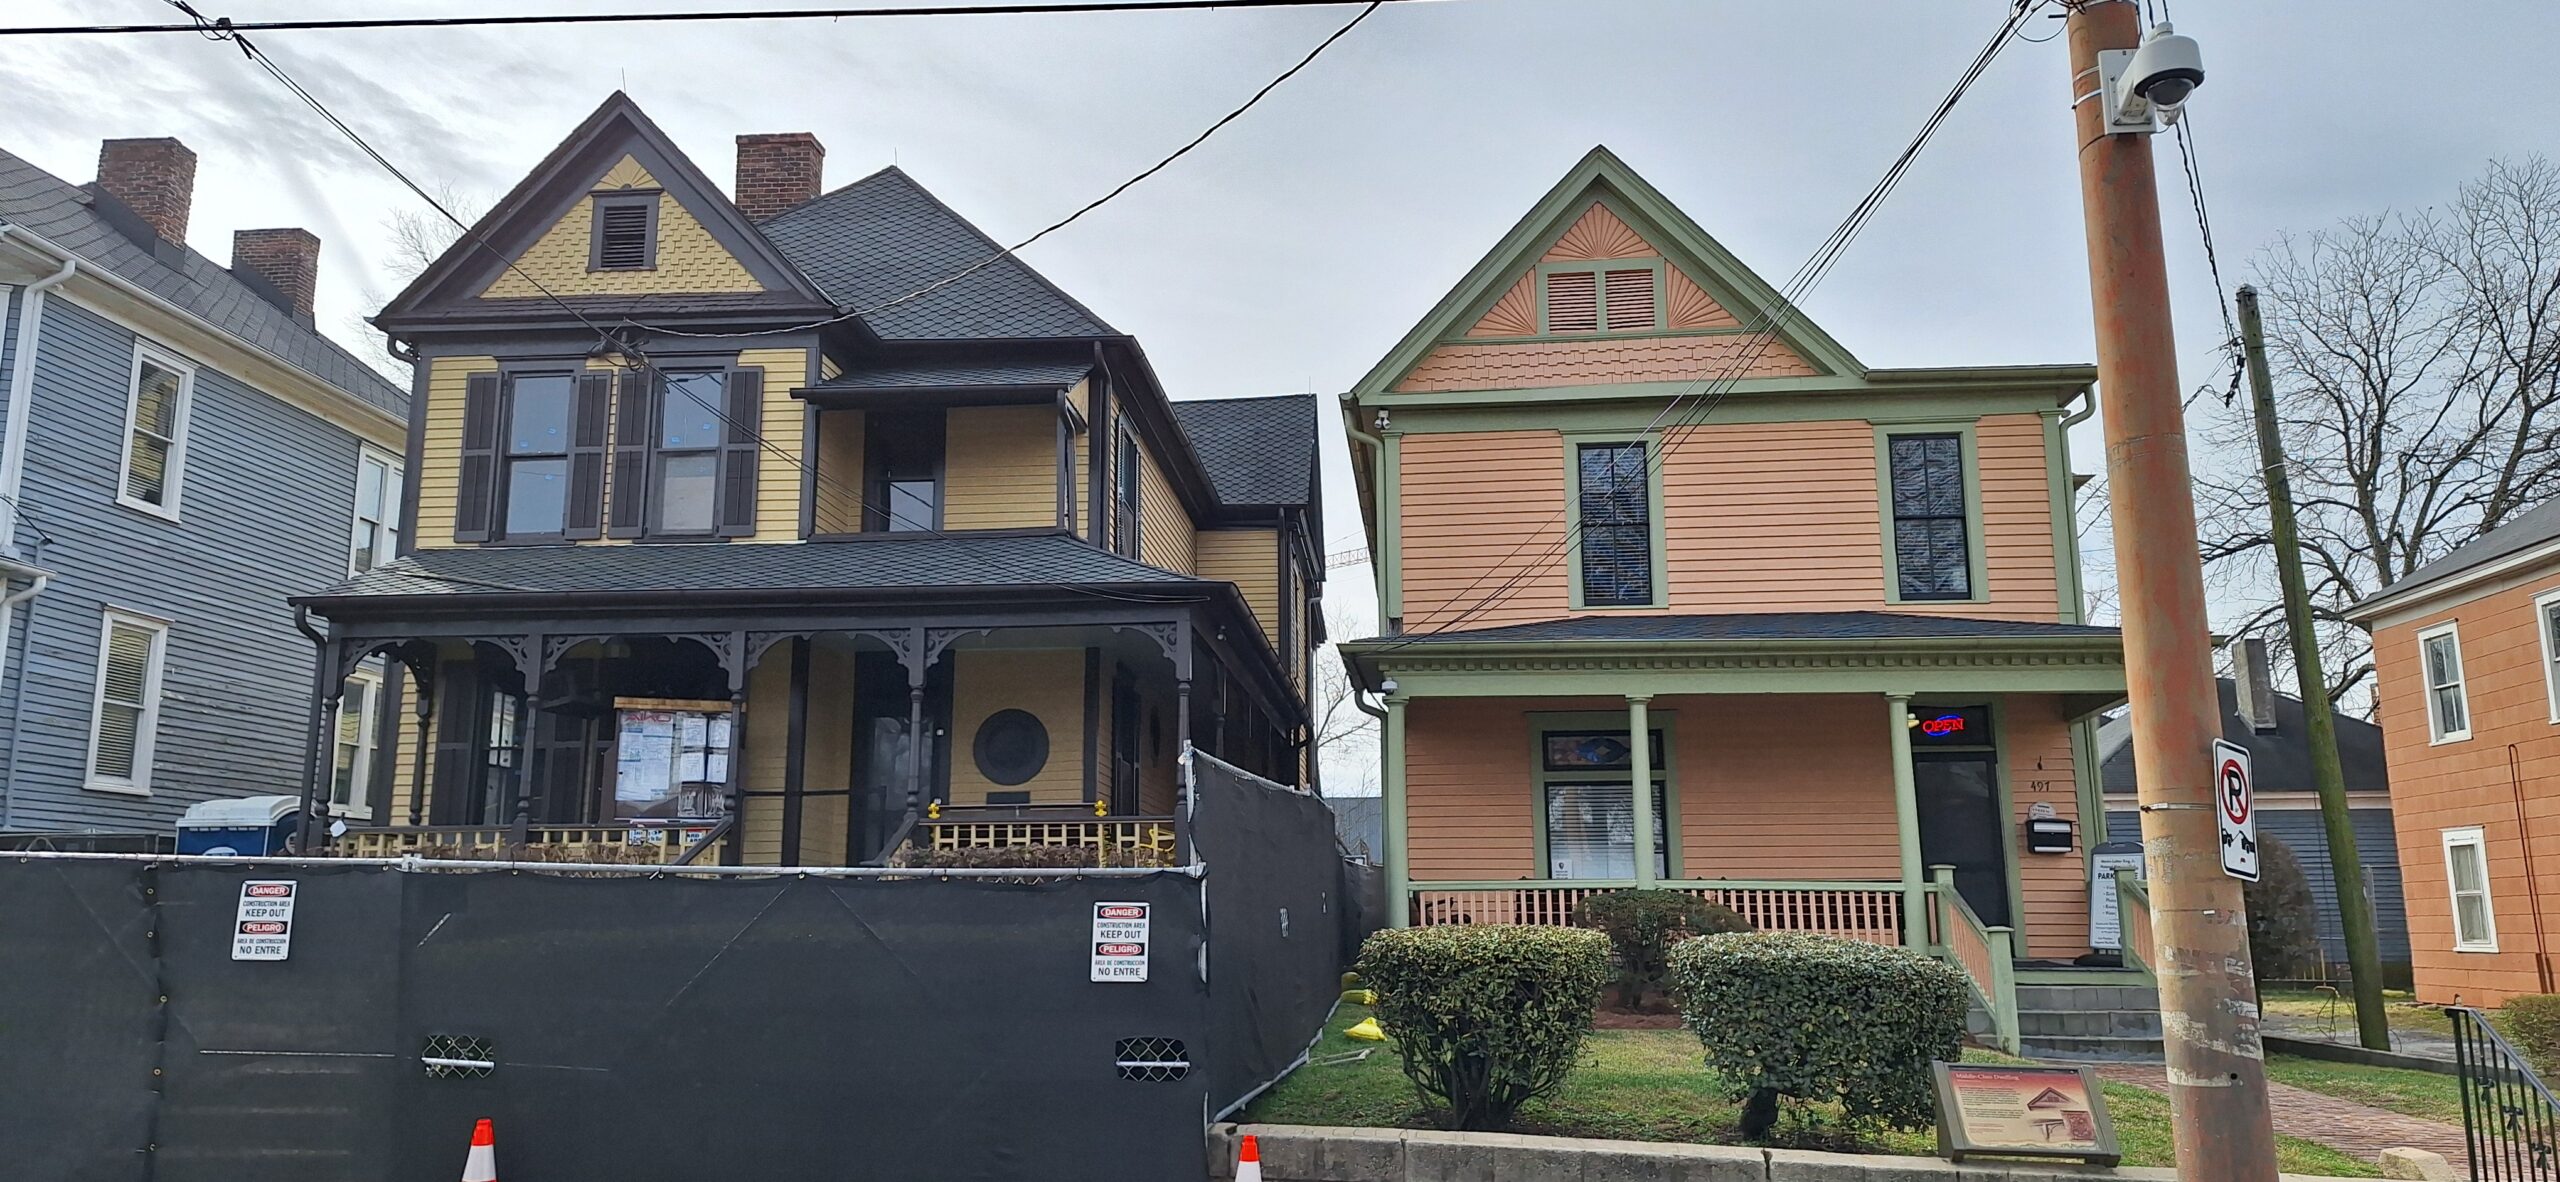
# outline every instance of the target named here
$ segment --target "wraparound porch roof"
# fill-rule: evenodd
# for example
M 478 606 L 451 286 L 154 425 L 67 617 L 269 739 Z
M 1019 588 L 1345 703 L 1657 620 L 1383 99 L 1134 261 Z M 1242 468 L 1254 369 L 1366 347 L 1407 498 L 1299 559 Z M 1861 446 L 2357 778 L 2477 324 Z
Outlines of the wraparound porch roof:
M 2099 626 L 1879 612 L 1586 615 L 1496 628 L 1419 633 L 1344 642 L 1340 649 L 1358 687 L 1382 693 L 1388 680 L 1402 697 L 1663 695 L 1707 693 L 2046 693 L 2064 697 L 2069 716 L 2084 716 L 2122 699 L 2126 682 L 2119 630 Z

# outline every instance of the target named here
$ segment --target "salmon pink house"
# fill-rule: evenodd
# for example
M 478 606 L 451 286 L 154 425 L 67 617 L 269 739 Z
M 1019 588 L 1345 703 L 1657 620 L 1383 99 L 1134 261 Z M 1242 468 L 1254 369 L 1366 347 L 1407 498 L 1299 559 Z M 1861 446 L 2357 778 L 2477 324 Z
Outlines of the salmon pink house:
M 2084 622 L 2065 435 L 2096 376 L 2088 364 L 1884 370 L 1864 365 L 1604 148 L 1578 163 L 1342 401 L 1385 620 L 1381 635 L 1341 645 L 1355 680 L 1384 701 L 1383 837 L 1395 923 L 1563 923 L 1590 892 L 1668 886 L 1715 896 L 1761 927 L 1809 929 L 1926 948 L 1963 962 L 1995 1004 L 2041 972 L 2084 972 L 2093 947 L 2087 850 L 2104 837 L 2091 720 L 2124 696 L 2119 634 Z

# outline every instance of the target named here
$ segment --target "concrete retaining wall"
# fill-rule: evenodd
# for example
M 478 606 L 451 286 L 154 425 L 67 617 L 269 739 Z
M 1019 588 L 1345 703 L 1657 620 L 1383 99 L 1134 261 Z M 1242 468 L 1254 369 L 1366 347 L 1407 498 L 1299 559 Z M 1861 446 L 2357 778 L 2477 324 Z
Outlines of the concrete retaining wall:
M 2175 1182 L 2173 1169 L 2106 1168 L 1993 1160 L 1956 1165 L 1938 1159 L 1728 1147 L 1417 1130 L 1221 1124 L 1209 1132 L 1213 1176 L 1231 1179 L 1239 1133 L 1256 1136 L 1266 1182 L 2086 1182 L 2102 1179 L 2130 1182 Z M 2288 1182 L 2323 1182 L 2310 1176 L 2287 1174 Z

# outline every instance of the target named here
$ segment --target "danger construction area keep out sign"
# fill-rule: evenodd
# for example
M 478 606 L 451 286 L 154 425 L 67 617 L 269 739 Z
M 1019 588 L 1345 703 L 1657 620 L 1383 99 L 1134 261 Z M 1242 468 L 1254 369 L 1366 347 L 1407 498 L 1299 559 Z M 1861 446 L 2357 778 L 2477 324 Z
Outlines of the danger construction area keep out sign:
M 1094 906 L 1091 980 L 1095 982 L 1145 982 L 1147 978 L 1150 904 L 1141 902 L 1096 902 Z
M 281 961 L 288 958 L 298 883 L 291 880 L 251 880 L 243 883 L 236 917 L 232 960 Z

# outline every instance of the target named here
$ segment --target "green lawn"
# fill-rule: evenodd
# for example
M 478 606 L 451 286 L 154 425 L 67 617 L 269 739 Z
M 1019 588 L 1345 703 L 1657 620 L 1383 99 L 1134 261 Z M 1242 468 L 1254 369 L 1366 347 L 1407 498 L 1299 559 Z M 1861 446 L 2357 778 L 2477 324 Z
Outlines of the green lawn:
M 2273 1081 L 2420 1118 L 2459 1126 L 2463 1120 L 2459 1082 L 2452 1076 L 2413 1070 L 2370 1067 L 2273 1054 L 2267 1058 L 2268 1077 Z
M 1600 1030 L 1590 1035 L 1581 1064 L 1558 1093 L 1523 1110 L 1522 1131 L 1586 1137 L 1703 1143 L 1737 1142 L 1737 1105 L 1718 1092 L 1694 1037 L 1684 1030 Z M 1252 1104 L 1240 1119 L 1258 1123 L 1435 1128 L 1404 1075 L 1392 1044 L 1354 1041 L 1340 1032 L 1371 1014 L 1367 1008 L 1345 1003 L 1306 1064 Z M 2173 1165 L 2166 1099 L 2152 1091 L 2109 1083 L 2104 1090 L 2128 1166 Z M 2373 1166 L 2300 1138 L 2280 1137 L 2280 1165 L 2286 1172 L 2375 1177 Z M 1930 1156 L 1936 1150 L 1933 1132 L 1891 1132 L 1854 1148 L 1875 1152 Z M 1967 1057 L 1998 1061 L 2004 1057 L 1969 1051 Z M 1367 1048 L 1366 1059 L 1344 1058 Z
M 2352 1041 L 2357 1029 L 2353 997 L 2325 988 L 2270 987 L 2260 993 L 2261 1012 L 2297 1019 L 2334 1023 L 2337 1033 Z M 2384 995 L 2389 1024 L 2395 1032 L 2451 1037 L 2451 1022 L 2441 1007 L 2417 1003 L 2410 992 L 2387 989 Z

